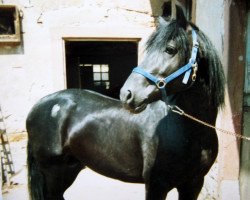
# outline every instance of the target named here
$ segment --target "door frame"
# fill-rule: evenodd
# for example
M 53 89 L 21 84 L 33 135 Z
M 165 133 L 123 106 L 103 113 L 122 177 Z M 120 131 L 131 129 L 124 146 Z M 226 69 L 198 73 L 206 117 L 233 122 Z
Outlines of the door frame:
M 247 1 L 247 18 L 246 39 L 246 54 L 245 70 L 244 85 L 244 89 L 243 114 L 243 119 L 242 134 L 247 137 L 250 137 L 250 84 L 250 5 Z M 240 176 L 240 187 L 241 199 L 248 199 L 250 195 L 249 184 L 250 186 L 250 148 L 249 141 L 244 141 L 243 139 L 241 146 L 241 155 Z

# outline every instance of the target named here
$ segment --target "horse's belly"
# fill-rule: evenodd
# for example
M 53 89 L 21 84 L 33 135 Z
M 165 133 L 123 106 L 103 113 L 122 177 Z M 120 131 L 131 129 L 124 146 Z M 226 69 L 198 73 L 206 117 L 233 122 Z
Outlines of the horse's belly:
M 121 168 L 117 169 L 117 167 L 104 165 L 102 166 L 98 166 L 89 164 L 88 167 L 94 171 L 107 177 L 120 180 L 125 182 L 136 183 L 144 183 L 144 180 L 142 176 L 142 172 L 123 168 L 123 169 Z
M 139 158 L 128 156 L 127 157 L 126 153 L 119 154 L 119 152 L 115 152 L 115 151 L 108 153 L 103 149 L 101 151 L 97 149 L 95 150 L 92 149 L 91 152 L 85 151 L 85 155 L 82 155 L 81 159 L 84 163 L 84 164 L 93 170 L 103 175 L 108 177 L 118 179 L 127 182 L 143 182 L 142 173 L 142 163 Z
M 143 160 L 140 146 L 136 142 L 126 138 L 121 139 L 120 137 L 111 136 L 107 134 L 103 133 L 94 132 L 88 133 L 85 132 L 85 134 L 79 135 L 75 138 L 71 138 L 70 147 L 74 155 L 82 162 L 87 166 L 93 170 L 103 175 L 113 178 L 128 182 L 136 182 L 143 183 L 143 176 L 142 178 L 143 171 Z M 122 134 L 121 132 L 116 134 Z

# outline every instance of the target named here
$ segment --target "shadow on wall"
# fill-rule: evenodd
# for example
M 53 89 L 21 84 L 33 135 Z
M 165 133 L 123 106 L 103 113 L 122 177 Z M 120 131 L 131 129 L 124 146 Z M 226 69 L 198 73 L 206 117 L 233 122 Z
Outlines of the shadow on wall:
M 24 49 L 23 42 L 19 43 L 21 44 L 9 44 L 5 43 L 1 44 L 0 42 L 0 55 L 9 55 L 20 54 L 24 54 Z
M 162 15 L 162 6 L 164 2 L 164 0 L 150 0 L 151 8 L 153 17 L 157 17 L 161 15 Z
M 230 105 L 232 112 L 232 119 L 235 131 L 240 133 L 242 129 L 242 106 L 243 98 L 244 76 L 245 62 L 243 58 L 245 57 L 245 37 L 244 35 L 246 31 L 246 2 L 242 0 L 238 1 L 234 1 L 230 6 L 229 15 L 229 46 L 228 50 L 229 56 L 227 72 L 227 80 Z M 238 142 L 238 150 L 240 153 L 240 142 Z

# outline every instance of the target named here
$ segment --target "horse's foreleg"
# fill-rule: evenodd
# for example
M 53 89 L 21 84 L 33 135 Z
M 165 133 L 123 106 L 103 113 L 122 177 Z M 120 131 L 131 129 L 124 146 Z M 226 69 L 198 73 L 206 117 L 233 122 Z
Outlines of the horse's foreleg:
M 162 183 L 156 180 L 152 180 L 154 181 L 148 181 L 150 182 L 146 183 L 146 200 L 165 200 L 168 192 L 172 189 L 171 188 L 166 186 L 167 185 L 160 184 Z
M 195 179 L 194 179 L 183 184 L 178 187 L 177 188 L 179 195 L 179 200 L 195 200 L 197 199 L 200 192 L 202 188 L 204 181 L 204 177 L 200 177 Z

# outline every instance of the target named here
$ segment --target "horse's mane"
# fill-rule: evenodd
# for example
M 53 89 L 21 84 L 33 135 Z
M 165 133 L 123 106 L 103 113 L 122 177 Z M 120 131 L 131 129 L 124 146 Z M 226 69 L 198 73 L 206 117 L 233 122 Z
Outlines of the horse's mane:
M 197 32 L 199 45 L 199 49 L 197 61 L 199 66 L 198 73 L 198 78 L 197 82 L 201 83 L 207 95 L 209 101 L 213 106 L 218 107 L 222 106 L 224 103 L 225 77 L 220 59 L 216 50 L 207 36 L 192 23 L 187 21 L 185 17 L 181 8 L 177 6 L 177 19 L 172 19 L 169 17 L 171 13 L 165 14 L 169 8 L 168 4 L 164 5 L 163 14 L 164 16 L 159 18 L 159 23 L 156 30 L 151 36 L 147 42 L 146 47 L 147 54 L 153 51 L 165 51 L 167 43 L 171 40 L 174 40 L 181 57 L 184 58 L 182 65 L 188 62 L 189 57 L 190 59 L 192 42 L 190 39 L 191 31 L 187 31 L 188 27 L 192 27 Z

